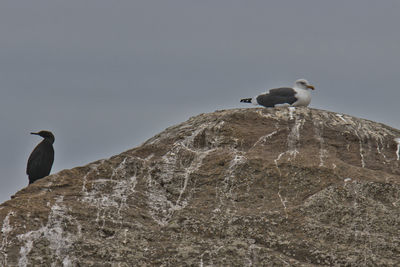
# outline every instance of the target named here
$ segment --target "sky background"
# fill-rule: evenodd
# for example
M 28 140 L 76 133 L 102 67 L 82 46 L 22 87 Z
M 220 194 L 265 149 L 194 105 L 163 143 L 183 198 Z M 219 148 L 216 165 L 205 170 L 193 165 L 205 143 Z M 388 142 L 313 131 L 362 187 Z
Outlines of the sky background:
M 50 130 L 55 134 L 55 158 L 52 173 L 86 164 L 99 159 L 106 158 L 137 146 L 167 127 L 187 120 L 190 116 L 222 109 L 251 107 L 238 101 L 242 98 L 255 96 L 269 88 L 292 85 L 295 79 L 305 78 L 316 87 L 310 107 L 343 113 L 384 123 L 400 129 L 398 101 L 400 94 L 400 0 L 340 0 L 332 1 L 310 0 L 245 0 L 111 0 L 1 0 L 0 5 L 0 169 L 0 203 L 28 184 L 25 172 L 28 156 L 41 138 L 28 134 L 33 131 Z

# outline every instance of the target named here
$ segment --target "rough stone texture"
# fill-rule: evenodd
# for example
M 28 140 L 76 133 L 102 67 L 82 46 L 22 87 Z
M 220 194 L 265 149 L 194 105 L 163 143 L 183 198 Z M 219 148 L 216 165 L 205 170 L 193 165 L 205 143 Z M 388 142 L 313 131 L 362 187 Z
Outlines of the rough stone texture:
M 330 112 L 305 108 L 285 108 L 280 109 L 239 109 L 219 111 L 194 117 L 179 125 L 171 127 L 138 147 L 106 160 L 101 160 L 85 166 L 63 171 L 38 181 L 18 192 L 15 197 L 0 206 L 0 266 L 295 266 L 400 266 L 400 169 L 395 138 L 400 136 L 399 131 L 378 123 Z

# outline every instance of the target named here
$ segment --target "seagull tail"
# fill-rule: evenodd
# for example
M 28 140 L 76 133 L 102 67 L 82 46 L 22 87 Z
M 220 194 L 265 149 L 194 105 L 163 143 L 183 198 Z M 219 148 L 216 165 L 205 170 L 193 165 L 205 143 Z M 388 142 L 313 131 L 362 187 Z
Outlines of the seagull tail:
M 248 103 L 252 103 L 252 98 L 243 98 L 245 99 L 241 99 L 240 102 Z

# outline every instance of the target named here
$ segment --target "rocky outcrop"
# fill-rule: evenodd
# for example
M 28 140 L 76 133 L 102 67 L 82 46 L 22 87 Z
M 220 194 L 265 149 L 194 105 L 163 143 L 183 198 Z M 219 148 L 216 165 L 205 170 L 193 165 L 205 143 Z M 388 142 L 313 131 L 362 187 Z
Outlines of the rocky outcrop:
M 399 131 L 378 123 L 330 112 L 305 108 L 284 108 L 280 109 L 239 109 L 219 111 L 194 117 L 183 123 L 169 128 L 140 146 L 106 160 L 97 161 L 85 166 L 63 171 L 40 180 L 18 192 L 15 197 L 0 206 L 0 266 L 261 266 L 400 266 L 400 176 L 398 146 L 394 139 L 400 136 Z

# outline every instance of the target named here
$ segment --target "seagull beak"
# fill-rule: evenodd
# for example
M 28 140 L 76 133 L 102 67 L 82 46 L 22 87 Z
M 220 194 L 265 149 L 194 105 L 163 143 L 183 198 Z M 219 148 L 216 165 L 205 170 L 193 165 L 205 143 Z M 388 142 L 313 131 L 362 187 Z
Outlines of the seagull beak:
M 310 85 L 307 85 L 307 88 L 309 88 L 313 90 L 315 90 L 314 86 Z

